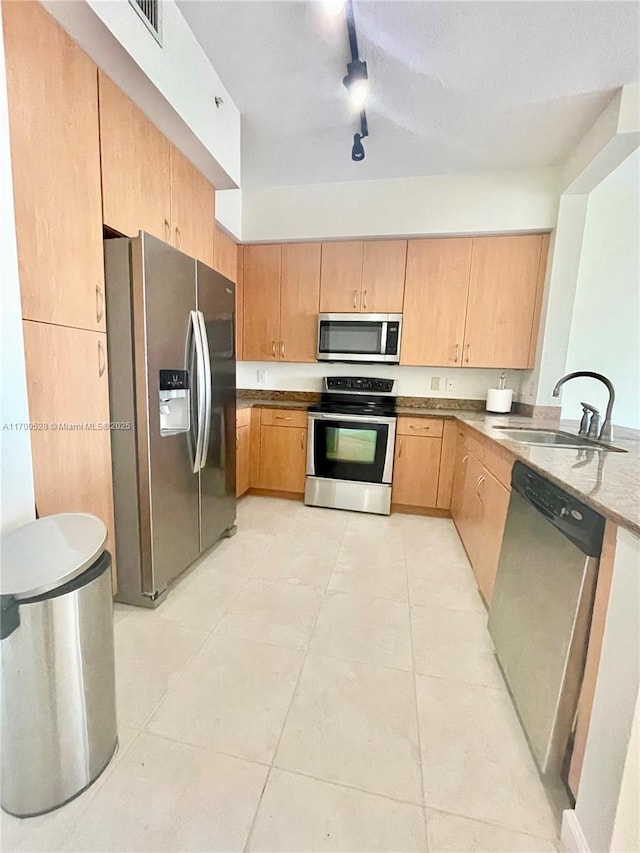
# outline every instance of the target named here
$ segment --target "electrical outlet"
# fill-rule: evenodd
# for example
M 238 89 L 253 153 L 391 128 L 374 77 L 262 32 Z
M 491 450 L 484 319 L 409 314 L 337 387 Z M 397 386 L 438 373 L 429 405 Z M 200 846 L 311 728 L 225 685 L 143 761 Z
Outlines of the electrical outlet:
M 257 380 L 258 384 L 266 385 L 267 381 L 267 369 L 257 369 Z
M 445 390 L 447 391 L 451 391 L 455 390 L 456 386 L 456 382 L 455 380 L 451 378 L 447 378 L 445 382 Z
M 440 390 L 441 385 L 441 381 L 440 377 L 435 377 L 435 376 L 431 378 L 431 390 L 436 390 L 434 391 Z

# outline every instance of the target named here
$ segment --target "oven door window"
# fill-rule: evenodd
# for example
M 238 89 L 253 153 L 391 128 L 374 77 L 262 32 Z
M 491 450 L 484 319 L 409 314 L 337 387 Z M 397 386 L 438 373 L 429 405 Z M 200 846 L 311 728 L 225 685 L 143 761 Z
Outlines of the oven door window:
M 355 321 L 332 321 L 324 320 L 320 322 L 319 341 L 319 353 L 328 354 L 379 355 L 382 351 L 383 322 Z
M 369 482 L 382 482 L 389 431 L 389 424 L 365 423 L 357 423 L 347 420 L 343 421 L 333 420 L 325 421 L 317 419 L 314 423 L 314 459 L 316 476 L 336 479 Z

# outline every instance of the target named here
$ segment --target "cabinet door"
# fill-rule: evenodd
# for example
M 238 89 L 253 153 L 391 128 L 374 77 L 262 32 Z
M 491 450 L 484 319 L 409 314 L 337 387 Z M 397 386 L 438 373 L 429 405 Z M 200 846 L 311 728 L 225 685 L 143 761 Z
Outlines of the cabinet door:
M 214 247 L 213 268 L 233 282 L 237 282 L 238 252 L 238 245 L 215 223 L 214 230 Z
M 170 165 L 169 142 L 142 112 L 101 70 L 99 76 L 100 126 L 100 144 L 102 163 L 103 223 L 125 236 L 135 237 L 141 229 L 169 243 L 170 237 Z
M 260 430 L 260 473 L 259 480 L 261 488 L 269 490 L 303 494 L 305 486 L 306 458 L 306 429 L 275 426 L 262 426 Z
M 472 238 L 417 239 L 408 241 L 400 364 L 408 365 L 452 366 L 461 364 L 472 249 Z
M 474 238 L 464 344 L 464 365 L 474 367 L 525 368 L 529 366 L 529 357 L 536 307 L 543 239 L 543 235 L 523 235 Z
M 250 430 L 248 425 L 238 427 L 236 431 L 236 496 L 238 497 L 245 493 L 249 488 L 250 454 Z
M 487 604 L 490 604 L 496 575 L 510 497 L 510 492 L 483 467 L 475 487 L 476 500 L 479 506 L 477 512 L 478 522 L 477 533 L 473 555 L 472 566 L 478 586 Z
M 72 511 L 93 513 L 104 521 L 109 531 L 109 549 L 115 562 L 115 550 L 109 404 L 106 340 L 106 334 L 55 325 L 27 321 L 23 322 L 30 422 L 47 428 L 32 429 L 31 436 L 36 507 L 40 516 Z
M 7 2 L 2 5 L 16 229 L 23 318 L 94 330 L 105 329 L 97 78 L 97 68 L 38 2 Z
M 351 313 L 361 311 L 362 268 L 363 260 L 363 241 L 351 241 L 349 242 L 330 242 L 322 244 L 320 299 L 320 313 Z
M 170 145 L 171 206 L 171 242 L 177 249 L 211 267 L 214 265 L 215 189 L 207 180 L 175 146 Z
M 283 244 L 282 249 L 281 296 L 280 303 L 280 360 L 295 362 L 315 362 L 317 352 L 318 314 L 320 278 L 321 243 L 300 243 L 298 244 Z
M 243 358 L 248 361 L 267 361 L 278 360 L 280 335 L 279 323 L 280 305 L 281 245 L 246 245 L 243 250 Z
M 243 333 L 244 323 L 243 313 L 244 299 L 244 276 L 243 272 L 244 266 L 244 256 L 242 247 L 238 247 L 237 254 L 236 296 L 236 313 L 235 317 L 236 327 L 236 360 L 243 360 L 243 341 L 244 337 Z
M 404 293 L 407 240 L 392 241 L 364 241 L 362 281 L 362 311 L 372 313 L 402 313 Z
M 406 435 L 400 435 L 396 439 L 392 497 L 393 503 L 427 508 L 436 506 L 442 442 L 440 438 L 434 438 Z

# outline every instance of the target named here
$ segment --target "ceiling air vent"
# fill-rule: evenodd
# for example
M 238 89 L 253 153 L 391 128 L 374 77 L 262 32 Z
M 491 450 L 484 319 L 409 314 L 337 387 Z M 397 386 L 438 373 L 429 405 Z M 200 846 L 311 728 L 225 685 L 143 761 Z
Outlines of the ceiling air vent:
M 138 13 L 158 42 L 162 45 L 161 34 L 161 23 L 160 8 L 161 0 L 130 0 L 131 4 Z

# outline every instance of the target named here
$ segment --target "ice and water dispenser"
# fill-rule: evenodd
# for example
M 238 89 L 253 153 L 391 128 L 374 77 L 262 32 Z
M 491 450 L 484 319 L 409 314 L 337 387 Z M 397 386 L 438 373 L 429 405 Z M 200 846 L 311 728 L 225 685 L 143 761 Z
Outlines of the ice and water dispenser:
M 160 429 L 161 437 L 188 432 L 190 427 L 190 396 L 188 371 L 183 369 L 178 370 L 160 369 L 159 374 L 159 397 Z

